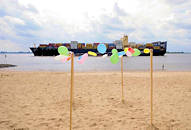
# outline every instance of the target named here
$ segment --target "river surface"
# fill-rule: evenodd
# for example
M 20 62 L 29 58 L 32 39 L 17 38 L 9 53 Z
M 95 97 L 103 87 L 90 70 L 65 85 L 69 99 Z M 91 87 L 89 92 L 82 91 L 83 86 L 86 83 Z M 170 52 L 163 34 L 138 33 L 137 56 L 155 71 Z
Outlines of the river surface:
M 5 59 L 5 54 L 0 54 L 0 64 L 7 64 L 5 63 L 16 65 L 18 67 L 2 68 L 0 70 L 6 70 L 27 71 L 70 71 L 70 62 L 63 63 L 60 61 L 55 60 L 53 56 L 51 57 L 33 56 L 33 54 L 6 54 L 6 58 Z M 154 70 L 162 70 L 162 66 L 164 65 L 164 70 L 169 71 L 191 71 L 191 54 L 167 54 L 164 56 L 154 56 L 153 59 L 153 66 Z M 121 61 L 117 64 L 112 64 L 110 61 L 110 57 L 103 58 L 101 57 L 88 57 L 88 59 L 83 63 L 85 64 L 78 64 L 77 59 L 79 58 L 75 56 L 74 61 L 74 67 L 75 71 L 83 72 L 88 71 L 117 71 L 121 70 Z M 150 66 L 150 57 L 148 56 L 139 56 L 137 57 L 124 57 L 123 60 L 124 71 L 145 71 L 149 70 Z

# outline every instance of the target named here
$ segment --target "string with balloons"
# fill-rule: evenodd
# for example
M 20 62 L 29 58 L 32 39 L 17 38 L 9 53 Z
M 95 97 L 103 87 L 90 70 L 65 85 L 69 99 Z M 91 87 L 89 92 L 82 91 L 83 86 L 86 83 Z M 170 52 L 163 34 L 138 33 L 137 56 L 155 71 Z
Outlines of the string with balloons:
M 116 49 L 112 49 L 112 54 L 110 58 L 111 63 L 113 64 L 117 64 L 119 62 L 119 58 L 125 55 L 129 57 L 135 56 L 139 56 L 141 53 L 142 52 L 138 49 L 136 48 L 132 49 L 134 48 L 125 48 L 124 51 L 118 52 L 118 50 Z M 57 60 L 59 60 L 63 62 L 64 63 L 70 60 L 71 59 L 71 55 L 69 51 L 68 52 L 68 48 L 64 46 L 60 46 L 58 49 L 58 51 L 59 55 L 54 58 Z M 88 58 L 89 55 L 92 56 L 96 57 L 97 55 L 98 54 L 92 51 L 87 51 L 89 52 L 85 53 L 82 55 L 78 57 L 77 61 L 79 64 L 83 64 Z M 102 53 L 102 57 L 105 58 L 109 55 L 106 53 L 107 49 L 105 45 L 106 44 L 100 44 L 97 46 L 97 50 L 101 55 Z M 142 51 L 146 54 L 150 53 L 150 50 L 147 48 L 146 48 Z

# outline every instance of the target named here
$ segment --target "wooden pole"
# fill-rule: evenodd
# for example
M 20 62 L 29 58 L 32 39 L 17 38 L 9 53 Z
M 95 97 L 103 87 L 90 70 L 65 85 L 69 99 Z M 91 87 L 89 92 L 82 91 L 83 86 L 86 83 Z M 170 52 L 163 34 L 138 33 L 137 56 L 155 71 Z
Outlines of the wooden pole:
M 75 54 L 71 53 L 71 82 L 70 95 L 70 130 L 72 130 L 72 112 L 73 98 L 73 87 L 74 73 L 74 55 Z
M 122 103 L 124 103 L 124 95 L 123 82 L 123 55 L 121 58 L 121 83 L 122 87 L 121 85 L 122 89 Z
M 151 125 L 151 129 L 152 128 L 153 122 L 153 51 L 154 50 L 150 49 L 150 88 L 151 86 L 150 90 L 151 90 L 150 94 L 152 94 L 150 96 L 151 100 L 150 98 L 151 103 L 150 101 L 151 111 L 151 115 L 150 113 L 151 119 L 151 123 L 150 121 Z

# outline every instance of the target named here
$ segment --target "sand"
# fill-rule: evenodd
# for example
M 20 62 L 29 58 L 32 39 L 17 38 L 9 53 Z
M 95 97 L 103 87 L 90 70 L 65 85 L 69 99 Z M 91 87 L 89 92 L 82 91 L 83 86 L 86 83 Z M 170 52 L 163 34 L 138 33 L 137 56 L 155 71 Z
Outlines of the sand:
M 124 81 L 125 103 L 121 103 L 121 89 L 120 72 L 86 72 L 88 73 L 79 72 L 75 73 L 74 92 L 73 126 L 73 130 L 142 130 L 149 129 L 150 119 L 150 91 L 149 72 L 124 72 Z M 0 71 L 0 130 L 69 130 L 69 115 L 70 73 L 64 72 L 24 72 Z M 153 122 L 156 128 L 163 130 L 191 130 L 191 72 L 165 72 L 154 72 L 154 91 Z

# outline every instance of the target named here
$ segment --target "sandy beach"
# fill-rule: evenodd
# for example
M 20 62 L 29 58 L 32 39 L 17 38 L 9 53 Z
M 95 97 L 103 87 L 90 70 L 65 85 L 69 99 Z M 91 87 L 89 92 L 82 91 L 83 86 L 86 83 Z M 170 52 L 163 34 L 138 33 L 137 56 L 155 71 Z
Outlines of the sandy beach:
M 74 80 L 74 98 L 73 121 L 73 130 L 145 130 L 149 129 L 150 119 L 150 85 L 149 72 L 124 72 L 124 81 L 125 103 L 121 102 L 121 72 L 89 72 L 83 73 L 81 72 L 75 73 Z M 0 130 L 68 130 L 69 126 L 70 98 L 69 99 L 70 89 L 70 73 L 62 72 L 44 72 L 0 71 Z M 153 119 L 153 122 L 156 127 L 161 130 L 191 130 L 191 72 L 165 72 L 159 71 L 154 73 Z

